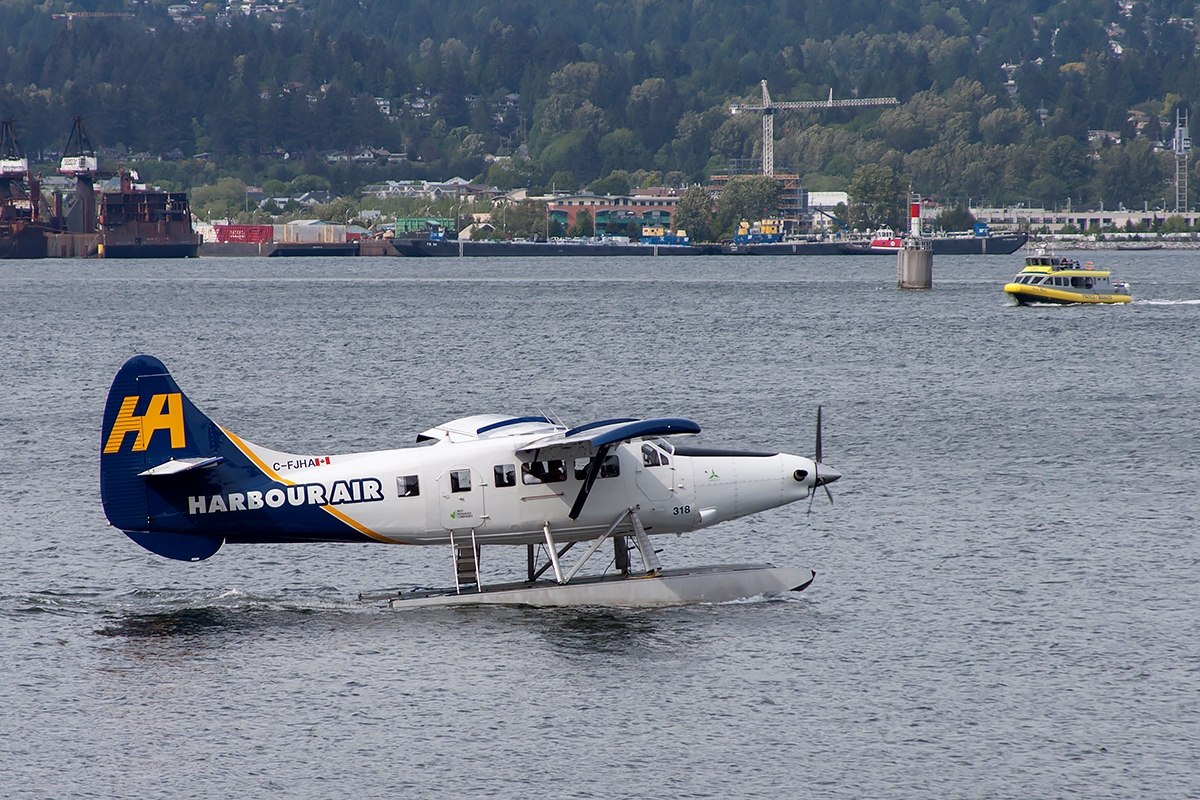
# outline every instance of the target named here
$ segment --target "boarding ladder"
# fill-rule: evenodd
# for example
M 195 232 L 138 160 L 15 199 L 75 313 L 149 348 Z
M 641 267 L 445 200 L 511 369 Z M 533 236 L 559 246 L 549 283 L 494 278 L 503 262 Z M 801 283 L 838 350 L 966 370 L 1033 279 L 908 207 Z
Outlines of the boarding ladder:
M 479 592 L 483 591 L 479 576 L 479 547 L 476 542 L 474 529 L 472 529 L 470 542 L 457 543 L 452 531 L 450 535 L 455 571 L 456 591 L 459 595 L 468 587 L 474 587 L 475 591 Z

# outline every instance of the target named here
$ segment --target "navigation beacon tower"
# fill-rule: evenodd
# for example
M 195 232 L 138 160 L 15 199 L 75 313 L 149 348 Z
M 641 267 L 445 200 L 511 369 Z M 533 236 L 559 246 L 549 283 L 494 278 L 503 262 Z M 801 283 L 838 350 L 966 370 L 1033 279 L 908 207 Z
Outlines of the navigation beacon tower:
M 1188 111 L 1184 108 L 1177 108 L 1173 145 L 1173 149 L 1175 157 L 1175 209 L 1177 213 L 1186 212 L 1188 208 L 1187 163 L 1191 148 L 1191 142 L 1188 124 Z

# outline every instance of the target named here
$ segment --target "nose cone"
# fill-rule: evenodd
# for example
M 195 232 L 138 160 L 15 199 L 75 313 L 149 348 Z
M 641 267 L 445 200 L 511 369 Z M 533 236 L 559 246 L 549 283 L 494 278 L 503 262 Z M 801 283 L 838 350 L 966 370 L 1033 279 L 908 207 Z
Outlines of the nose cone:
M 807 487 L 813 488 L 835 482 L 842 477 L 842 473 L 833 467 L 807 458 L 795 456 L 786 456 L 785 467 L 791 474 L 792 480 Z
M 816 465 L 817 467 L 817 479 L 815 485 L 826 485 L 834 482 L 838 480 L 842 477 L 841 473 L 832 467 L 820 463 Z

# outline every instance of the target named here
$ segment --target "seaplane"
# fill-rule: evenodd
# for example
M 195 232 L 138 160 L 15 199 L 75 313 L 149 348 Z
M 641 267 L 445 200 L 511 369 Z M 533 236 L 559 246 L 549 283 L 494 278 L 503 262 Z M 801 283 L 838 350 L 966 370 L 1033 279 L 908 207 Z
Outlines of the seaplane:
M 467 604 L 508 604 L 538 606 L 646 606 L 702 602 L 715 603 L 803 590 L 815 579 L 812 569 L 753 564 L 664 569 L 650 538 L 685 533 L 806 499 L 821 487 L 833 502 L 829 487 L 842 474 L 822 462 L 820 408 L 817 413 L 815 457 L 690 447 L 675 440 L 701 432 L 698 423 L 684 418 L 611 419 L 570 427 L 546 416 L 472 415 L 444 423 L 418 434 L 416 446 L 350 454 L 290 454 L 252 444 L 213 422 L 187 399 L 160 359 L 139 354 L 120 367 L 108 394 L 102 424 L 100 474 L 102 504 L 109 523 L 158 556 L 189 562 L 207 560 L 225 544 L 334 542 L 368 542 L 445 547 L 454 584 L 362 595 L 394 609 Z M 510 566 L 507 581 L 489 579 L 480 551 L 525 546 L 527 579 L 513 580 L 521 568 Z M 600 574 L 582 568 L 608 543 L 613 554 Z M 567 551 L 585 543 L 584 551 L 568 566 Z

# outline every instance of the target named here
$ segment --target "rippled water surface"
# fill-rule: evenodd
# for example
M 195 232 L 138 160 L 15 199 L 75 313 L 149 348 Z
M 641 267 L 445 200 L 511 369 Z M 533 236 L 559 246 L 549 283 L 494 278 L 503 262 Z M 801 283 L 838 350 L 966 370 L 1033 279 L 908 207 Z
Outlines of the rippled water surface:
M 1200 795 L 1200 333 L 1200 253 L 1102 252 L 1091 257 L 1134 285 L 1130 307 L 1010 307 L 999 289 L 1019 268 L 1020 257 L 938 257 L 933 292 L 899 293 L 891 257 L 496 260 L 384 259 L 0 262 L 0 497 L 4 498 L 0 600 L 0 797 L 356 797 L 1179 797 Z M 356 601 L 360 590 L 449 580 L 449 555 L 438 549 L 355 545 L 229 546 L 203 564 L 164 561 L 107 526 L 98 499 L 99 420 L 110 380 L 126 358 L 142 351 L 161 357 L 191 400 L 232 432 L 293 453 L 397 447 L 442 420 L 477 412 L 553 413 L 574 424 L 614 416 L 687 415 L 705 426 L 699 444 L 811 453 L 815 406 L 825 405 L 825 459 L 843 472 L 834 504 L 796 505 L 663 542 L 666 566 L 749 560 L 815 568 L 809 591 L 780 600 L 648 610 L 445 609 L 396 614 Z M 485 553 L 493 575 L 521 574 L 524 551 Z

